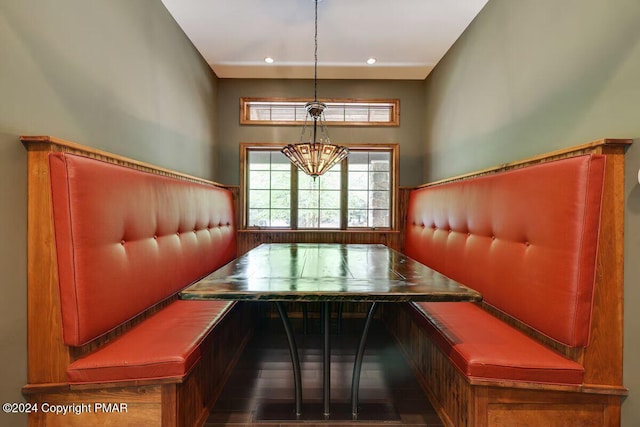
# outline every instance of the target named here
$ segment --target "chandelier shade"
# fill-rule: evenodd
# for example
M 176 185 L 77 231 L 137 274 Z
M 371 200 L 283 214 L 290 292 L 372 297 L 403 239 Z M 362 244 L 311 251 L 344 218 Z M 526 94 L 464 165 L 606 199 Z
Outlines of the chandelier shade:
M 318 0 L 315 0 L 315 33 L 314 40 L 315 44 L 314 65 L 314 101 L 305 105 L 307 113 L 299 142 L 295 144 L 289 144 L 280 151 L 297 167 L 306 174 L 315 178 L 323 174 L 336 164 L 349 155 L 349 148 L 331 143 L 324 119 L 324 111 L 327 105 L 317 100 L 317 86 L 318 82 L 317 71 L 318 60 L 317 55 L 317 27 L 318 15 L 317 10 Z M 312 126 L 306 126 L 310 117 L 313 122 Z
M 346 157 L 349 153 L 348 148 L 328 143 L 314 142 L 316 143 L 304 143 L 290 144 L 284 147 L 282 151 L 289 159 L 293 164 L 308 175 L 314 178 L 323 174 L 332 167 Z

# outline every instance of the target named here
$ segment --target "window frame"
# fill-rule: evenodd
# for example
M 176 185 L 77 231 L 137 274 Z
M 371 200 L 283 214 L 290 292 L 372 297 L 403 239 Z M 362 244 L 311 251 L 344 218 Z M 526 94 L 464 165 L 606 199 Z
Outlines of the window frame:
M 240 230 L 294 231 L 328 232 L 343 231 L 398 231 L 397 207 L 399 183 L 399 144 L 343 144 L 351 151 L 360 151 L 373 152 L 377 151 L 390 153 L 390 203 L 389 212 L 390 218 L 389 227 L 348 227 L 348 184 L 347 180 L 348 168 L 348 156 L 341 164 L 341 206 L 340 210 L 341 222 L 340 228 L 298 228 L 298 173 L 292 173 L 298 169 L 292 164 L 290 205 L 291 213 L 290 227 L 264 227 L 248 225 L 248 174 L 249 170 L 248 163 L 249 151 L 276 151 L 284 147 L 288 143 L 240 143 L 240 200 L 239 207 L 241 211 L 241 218 Z
M 338 98 L 323 98 L 318 101 L 327 104 L 329 109 L 331 104 L 362 104 L 363 106 L 371 104 L 389 104 L 390 110 L 390 120 L 382 122 L 370 121 L 325 121 L 326 126 L 345 126 L 349 127 L 353 126 L 382 127 L 396 127 L 400 126 L 400 99 L 360 99 Z M 267 103 L 282 103 L 301 104 L 301 106 L 313 100 L 305 98 L 284 98 L 272 97 L 268 98 L 248 97 L 240 97 L 240 125 L 271 125 L 304 126 L 304 120 L 300 121 L 294 120 L 250 120 L 250 103 L 262 102 Z

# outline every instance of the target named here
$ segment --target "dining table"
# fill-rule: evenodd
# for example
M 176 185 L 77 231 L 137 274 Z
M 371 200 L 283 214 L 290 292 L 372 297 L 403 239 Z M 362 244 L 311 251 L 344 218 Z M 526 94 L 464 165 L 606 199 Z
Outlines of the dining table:
M 254 301 L 270 302 L 275 305 L 283 324 L 289 348 L 293 372 L 295 400 L 294 415 L 300 420 L 303 414 L 302 385 L 298 350 L 293 330 L 284 302 L 320 302 L 321 309 L 323 349 L 322 368 L 322 417 L 327 420 L 331 415 L 331 368 L 330 303 L 335 302 L 355 302 L 370 303 L 355 356 L 351 386 L 351 419 L 358 419 L 359 403 L 358 393 L 361 371 L 367 336 L 379 303 L 401 303 L 417 301 L 481 301 L 481 294 L 451 279 L 399 252 L 382 244 L 285 243 L 268 243 L 259 245 L 181 291 L 179 295 L 180 299 Z

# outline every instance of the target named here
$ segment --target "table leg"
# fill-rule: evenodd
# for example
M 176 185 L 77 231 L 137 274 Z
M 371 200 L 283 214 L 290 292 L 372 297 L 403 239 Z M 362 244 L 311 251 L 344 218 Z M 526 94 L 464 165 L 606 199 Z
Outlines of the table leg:
M 276 300 L 275 304 L 277 308 L 283 324 L 289 345 L 289 350 L 292 362 L 294 378 L 295 396 L 295 410 L 296 416 L 300 416 L 302 413 L 302 395 L 301 374 L 300 365 L 296 343 L 292 328 L 287 314 L 282 302 Z
M 376 309 L 377 305 L 374 301 L 371 306 L 367 316 L 357 352 L 354 365 L 352 380 L 352 393 L 351 397 L 352 415 L 355 419 L 358 414 L 358 401 L 359 385 L 362 365 L 368 331 Z
M 304 335 L 308 335 L 308 311 L 307 304 L 309 303 L 304 302 L 300 304 L 302 304 L 303 320 L 303 331 Z
M 323 331 L 324 344 L 323 349 L 323 415 L 327 418 L 330 414 L 330 377 L 331 373 L 330 366 L 331 361 L 330 324 L 331 317 L 330 308 L 330 302 L 326 301 L 322 303 Z
M 338 335 L 340 335 L 342 331 L 342 329 L 343 307 L 344 303 L 339 301 L 338 305 L 337 316 L 337 328 L 336 330 Z

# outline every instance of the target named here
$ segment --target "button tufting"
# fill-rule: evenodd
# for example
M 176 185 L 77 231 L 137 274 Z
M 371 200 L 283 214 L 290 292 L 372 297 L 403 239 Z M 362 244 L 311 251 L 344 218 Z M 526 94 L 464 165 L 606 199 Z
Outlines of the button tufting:
M 123 238 L 120 243 L 123 245 L 125 244 L 125 240 Z
M 154 240 L 157 240 L 158 238 L 158 236 L 154 234 L 153 237 Z

